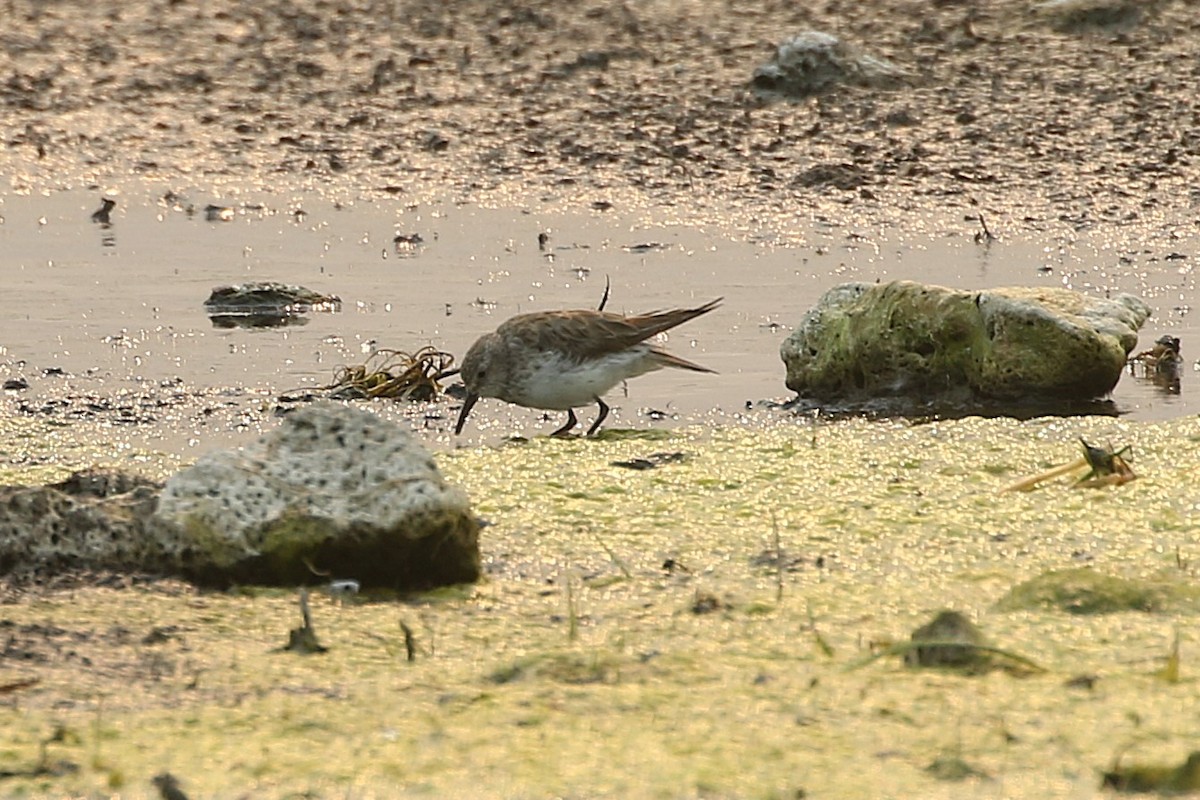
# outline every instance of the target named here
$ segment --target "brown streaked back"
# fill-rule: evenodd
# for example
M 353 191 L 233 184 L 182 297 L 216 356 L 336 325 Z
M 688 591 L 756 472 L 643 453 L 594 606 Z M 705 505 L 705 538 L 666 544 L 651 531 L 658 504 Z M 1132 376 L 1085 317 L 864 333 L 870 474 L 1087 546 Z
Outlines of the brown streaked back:
M 671 310 L 630 316 L 592 310 L 572 310 L 537 312 L 515 316 L 497 328 L 497 334 L 518 339 L 531 348 L 569 353 L 577 359 L 595 358 L 626 349 L 717 308 L 724 298 L 718 298 L 696 308 Z M 664 366 L 673 366 L 700 371 L 712 371 L 655 348 Z M 528 324 L 536 319 L 539 324 Z

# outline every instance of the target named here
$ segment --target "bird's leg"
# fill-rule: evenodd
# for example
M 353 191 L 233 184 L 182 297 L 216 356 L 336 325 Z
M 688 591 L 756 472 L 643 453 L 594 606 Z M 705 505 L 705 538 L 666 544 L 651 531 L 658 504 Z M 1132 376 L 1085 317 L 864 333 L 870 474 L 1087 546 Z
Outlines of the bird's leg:
M 568 417 L 566 423 L 560 428 L 555 431 L 550 435 L 553 437 L 560 437 L 568 435 L 571 430 L 579 423 L 573 409 L 568 409 Z
M 595 399 L 598 404 L 600 412 L 599 415 L 587 432 L 587 436 L 590 437 L 594 435 L 609 413 L 610 408 L 601 398 L 597 397 Z

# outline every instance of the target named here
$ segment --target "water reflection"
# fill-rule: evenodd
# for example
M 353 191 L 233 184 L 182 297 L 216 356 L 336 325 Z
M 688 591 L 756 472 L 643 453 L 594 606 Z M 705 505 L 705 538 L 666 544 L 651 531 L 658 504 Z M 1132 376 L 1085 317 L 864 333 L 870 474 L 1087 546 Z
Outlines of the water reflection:
M 943 420 L 962 419 L 970 417 L 1006 417 L 1021 420 L 1027 420 L 1046 417 L 1103 416 L 1117 417 L 1129 410 L 1122 410 L 1111 398 L 1088 400 L 1065 400 L 1045 399 L 1010 401 L 979 399 L 924 401 L 908 398 L 875 398 L 859 402 L 821 403 L 811 399 L 796 397 L 782 403 L 765 402 L 760 406 L 788 411 L 797 416 L 808 416 L 832 419 L 861 416 L 876 419 L 905 418 L 917 424 Z

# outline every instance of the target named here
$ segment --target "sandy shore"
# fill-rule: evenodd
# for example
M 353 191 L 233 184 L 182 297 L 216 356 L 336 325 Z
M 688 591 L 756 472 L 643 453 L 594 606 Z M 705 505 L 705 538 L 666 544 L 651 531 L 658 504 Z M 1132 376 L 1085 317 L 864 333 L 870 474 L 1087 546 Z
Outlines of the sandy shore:
M 232 3 L 39 3 L 10 0 L 0 44 L 4 140 L 0 168 L 13 188 L 120 184 L 128 175 L 169 182 L 322 187 L 334 192 L 508 198 L 554 194 L 565 202 L 686 208 L 690 220 L 724 221 L 816 212 L 837 220 L 918 218 L 926 209 L 984 211 L 1005 225 L 1146 226 L 1150 229 L 1189 228 L 1195 221 L 1194 163 L 1199 153 L 1194 65 L 1200 22 L 1185 2 L 1161 3 L 1125 33 L 1097 27 L 1061 33 L 1022 2 L 940 2 L 920 9 L 900 0 L 804 7 L 784 2 L 745 4 L 665 0 L 648 3 L 389 3 L 376 1 Z M 793 104 L 760 103 L 747 89 L 752 74 L 780 42 L 802 29 L 824 30 L 912 72 L 912 87 L 891 91 L 851 89 Z

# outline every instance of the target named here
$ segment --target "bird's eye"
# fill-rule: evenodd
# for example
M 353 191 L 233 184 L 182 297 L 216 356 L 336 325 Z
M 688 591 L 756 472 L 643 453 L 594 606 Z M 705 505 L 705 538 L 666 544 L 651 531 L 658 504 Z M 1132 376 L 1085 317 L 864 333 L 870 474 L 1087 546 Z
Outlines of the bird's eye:
M 481 382 L 486 376 L 486 370 L 480 369 L 476 374 L 476 379 Z

